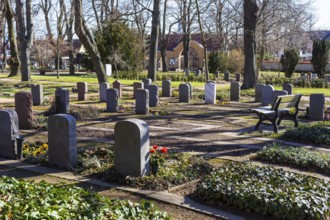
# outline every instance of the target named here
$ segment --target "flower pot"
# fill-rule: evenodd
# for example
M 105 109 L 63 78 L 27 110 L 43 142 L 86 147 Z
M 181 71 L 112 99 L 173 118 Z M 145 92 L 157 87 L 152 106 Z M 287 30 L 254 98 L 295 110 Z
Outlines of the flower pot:
M 23 137 L 19 135 L 17 136 L 16 137 L 17 151 L 16 158 L 18 159 L 22 159 L 23 147 L 23 145 L 24 137 Z
M 152 164 L 151 165 L 151 170 L 152 174 L 156 176 L 158 172 L 159 168 L 159 164 L 158 163 L 154 163 Z

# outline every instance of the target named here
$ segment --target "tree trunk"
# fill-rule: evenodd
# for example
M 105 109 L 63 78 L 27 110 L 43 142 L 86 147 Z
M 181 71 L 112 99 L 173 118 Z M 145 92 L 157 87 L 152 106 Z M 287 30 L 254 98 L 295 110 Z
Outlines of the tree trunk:
M 153 79 L 151 80 L 156 81 L 157 63 L 157 56 L 158 44 L 159 30 L 160 10 L 160 0 L 154 0 L 153 4 L 152 21 L 151 40 L 149 50 L 149 61 L 148 74 L 148 78 Z
M 82 8 L 82 4 L 81 0 L 74 0 L 75 12 L 75 27 L 76 33 L 88 53 L 91 57 L 95 68 L 99 83 L 106 82 L 107 82 L 107 78 L 105 72 L 104 66 L 102 61 L 96 44 L 93 37 L 87 28 L 84 19 L 83 21 Z
M 247 89 L 254 88 L 256 81 L 256 41 L 255 36 L 256 32 L 257 18 L 258 7 L 256 1 L 257 0 L 244 0 L 243 9 L 244 7 L 244 53 L 245 57 L 244 72 L 244 77 L 243 82 L 242 89 Z
M 6 17 L 8 25 L 8 29 L 10 45 L 11 54 L 10 63 L 10 72 L 9 77 L 16 76 L 18 75 L 19 71 L 20 61 L 18 55 L 18 51 L 16 38 L 14 26 L 14 14 L 12 9 L 11 2 L 10 0 L 6 0 Z
M 21 72 L 21 80 L 24 81 L 29 81 L 30 79 L 30 53 L 32 42 L 32 30 L 33 26 L 32 19 L 32 15 L 31 0 L 27 0 L 25 4 L 26 4 L 26 26 L 25 23 L 25 19 L 23 7 L 23 3 L 19 0 L 16 0 L 16 12 L 18 28 L 18 36 L 20 47 Z
M 51 0 L 43 0 L 45 1 L 41 1 L 41 8 L 44 14 L 45 22 L 48 35 L 48 39 L 51 41 L 53 41 L 53 36 L 50 24 L 49 17 L 49 13 L 52 6 L 52 4 Z
M 166 51 L 167 45 L 166 28 L 166 18 L 167 4 L 167 0 L 164 1 L 163 15 L 162 28 L 160 44 L 160 50 L 162 61 L 162 71 L 164 72 L 168 71 L 167 66 L 167 62 Z
M 1 40 L 3 33 L 4 35 L 5 19 L 5 15 L 6 11 L 5 8 L 6 6 L 5 1 L 1 0 L 0 3 L 0 38 Z

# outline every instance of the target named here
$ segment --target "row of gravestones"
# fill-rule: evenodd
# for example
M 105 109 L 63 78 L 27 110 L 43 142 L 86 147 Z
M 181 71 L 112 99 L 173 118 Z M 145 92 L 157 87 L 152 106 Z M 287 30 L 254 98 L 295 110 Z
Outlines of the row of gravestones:
M 271 104 L 276 100 L 278 96 L 287 95 L 291 95 L 293 91 L 293 87 L 290 83 L 285 83 L 283 86 L 283 90 L 274 90 L 274 88 L 272 85 L 256 84 L 255 87 L 255 101 L 257 102 L 261 102 L 263 107 Z M 312 94 L 310 95 L 309 106 L 309 118 L 312 120 L 323 120 L 324 118 L 325 101 L 325 97 L 324 94 Z
M 131 119 L 116 123 L 114 133 L 115 145 L 114 150 L 115 160 L 115 167 L 120 174 L 124 176 L 131 175 L 138 176 L 142 176 L 149 173 L 149 130 L 148 126 L 144 121 L 137 119 Z M 57 114 L 49 117 L 48 122 L 48 157 L 49 165 L 71 170 L 77 165 L 77 150 L 76 127 L 76 121 L 73 116 L 64 114 Z M 0 110 L 0 156 L 3 157 L 12 159 L 21 158 L 21 155 L 17 155 L 22 151 L 18 149 L 17 137 L 19 136 L 19 119 L 15 110 Z M 129 139 L 127 136 L 129 133 Z
M 309 80 L 313 80 L 318 79 L 318 75 L 315 73 L 306 73 L 308 74 L 304 73 L 301 73 L 300 76 L 301 79 Z M 329 84 L 330 81 L 330 75 L 325 75 L 324 78 Z
M 224 80 L 226 81 L 230 81 L 230 72 L 226 70 L 224 73 Z M 236 75 L 235 73 L 235 79 L 238 83 L 241 79 L 241 74 L 237 73 Z M 197 70 L 196 69 L 195 74 L 197 77 L 201 76 L 202 72 L 201 70 Z M 220 73 L 221 72 L 217 70 L 214 74 L 216 78 L 219 78 Z M 185 70 L 185 76 L 188 77 L 190 76 L 190 70 Z

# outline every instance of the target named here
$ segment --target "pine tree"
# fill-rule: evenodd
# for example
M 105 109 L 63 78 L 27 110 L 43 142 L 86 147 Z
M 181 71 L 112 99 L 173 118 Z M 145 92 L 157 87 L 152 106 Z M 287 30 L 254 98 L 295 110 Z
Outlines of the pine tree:
M 328 41 L 324 40 L 314 40 L 313 42 L 312 61 L 313 67 L 314 69 L 317 73 L 319 78 L 324 78 L 325 72 L 325 68 L 327 64 L 328 60 L 328 56 L 330 48 L 330 44 Z

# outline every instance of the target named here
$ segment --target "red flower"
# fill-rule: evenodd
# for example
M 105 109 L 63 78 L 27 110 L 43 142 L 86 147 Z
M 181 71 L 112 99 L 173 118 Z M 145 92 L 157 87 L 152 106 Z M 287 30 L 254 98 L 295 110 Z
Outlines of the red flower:
M 156 150 L 159 148 L 158 145 L 153 145 L 153 149 Z
M 149 152 L 152 154 L 156 152 L 157 151 L 153 148 L 151 148 Z
M 162 153 L 166 154 L 168 151 L 169 150 L 165 147 L 164 146 L 161 150 Z

